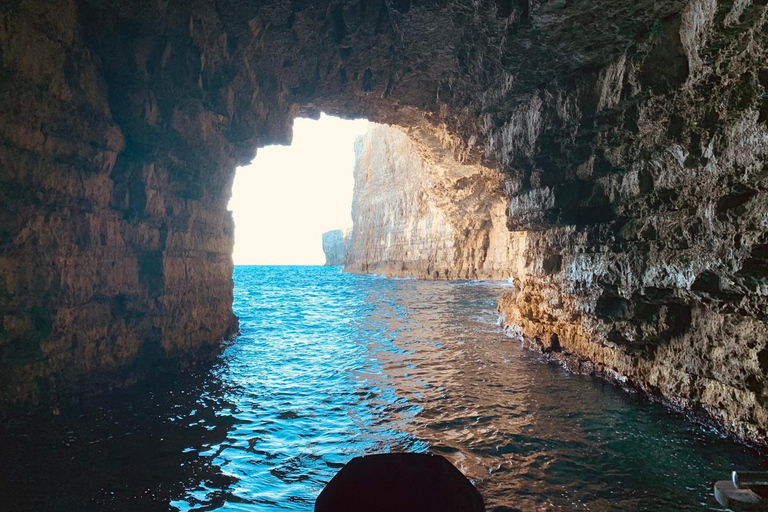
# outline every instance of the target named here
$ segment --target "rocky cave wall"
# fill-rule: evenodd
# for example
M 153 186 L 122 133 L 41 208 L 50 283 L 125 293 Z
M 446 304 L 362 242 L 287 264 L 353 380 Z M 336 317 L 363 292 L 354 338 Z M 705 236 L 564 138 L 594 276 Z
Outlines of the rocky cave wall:
M 511 152 L 509 162 L 521 169 L 508 181 L 510 229 L 526 230 L 524 271 L 516 277 L 517 289 L 503 298 L 499 306 L 510 331 L 530 344 L 548 352 L 575 371 L 595 374 L 638 388 L 690 412 L 701 413 L 745 439 L 765 443 L 768 424 L 768 247 L 767 90 L 765 2 L 701 2 L 689 2 L 680 12 L 655 25 L 650 35 L 596 73 L 591 103 L 578 103 L 590 86 L 584 83 L 566 95 L 543 94 L 516 113 L 529 131 L 525 143 Z
M 232 218 L 225 212 L 235 160 L 207 130 L 218 122 L 216 115 L 193 106 L 186 110 L 166 103 L 160 107 L 148 86 L 151 68 L 129 40 L 147 35 L 87 22 L 87 7 L 70 2 L 10 2 L 0 8 L 0 208 L 0 405 L 59 398 L 70 391 L 72 383 L 86 384 L 98 379 L 101 388 L 134 380 L 169 358 L 218 349 L 221 339 L 237 330 L 232 308 Z M 111 38 L 101 57 L 87 42 L 101 30 Z M 168 73 L 184 73 L 186 55 L 166 55 Z M 205 158 L 196 159 L 196 145 L 201 153 L 213 149 Z M 125 62 L 116 57 L 123 51 L 133 54 Z M 197 86 L 180 81 L 179 90 Z M 118 74 L 125 73 L 132 79 L 122 82 Z
M 382 274 L 392 277 L 415 277 L 425 279 L 507 279 L 511 274 L 511 267 L 520 259 L 515 252 L 514 236 L 506 227 L 506 199 L 504 195 L 504 177 L 500 172 L 480 165 L 460 164 L 434 140 L 424 133 L 416 135 L 417 145 L 399 128 L 371 123 L 366 134 L 357 139 L 355 146 L 355 184 L 352 208 L 353 228 L 348 237 L 344 269 L 349 272 Z
M 181 354 L 197 354 L 233 331 L 231 267 L 232 225 L 226 207 L 235 166 L 248 162 L 259 145 L 290 142 L 291 119 L 324 112 L 413 128 L 464 163 L 477 163 L 504 172 L 510 227 L 516 234 L 521 264 L 513 271 L 518 288 L 499 304 L 510 326 L 581 369 L 628 380 L 653 394 L 705 411 L 745 438 L 766 442 L 768 411 L 766 180 L 766 0 L 495 0 L 267 1 L 248 3 L 232 0 L 103 2 L 92 0 L 6 2 L 0 8 L 0 314 L 0 400 L 2 404 L 54 399 L 81 379 L 107 374 L 115 383 L 131 379 L 135 368 L 159 366 Z

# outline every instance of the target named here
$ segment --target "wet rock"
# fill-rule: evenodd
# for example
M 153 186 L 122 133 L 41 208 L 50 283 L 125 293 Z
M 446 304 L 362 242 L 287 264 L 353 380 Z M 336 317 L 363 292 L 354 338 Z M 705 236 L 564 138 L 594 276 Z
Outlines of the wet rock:
M 563 352 L 556 355 L 568 368 L 620 381 L 689 411 L 703 411 L 711 420 L 746 439 L 766 443 L 768 375 L 758 361 L 766 342 L 768 303 L 762 290 L 766 216 L 764 155 L 768 149 L 768 133 L 759 113 L 761 102 L 755 74 L 765 49 L 743 44 L 764 27 L 765 5 L 753 3 L 735 19 L 728 7 L 711 2 L 691 2 L 677 15 L 654 26 L 645 42 L 629 48 L 615 63 L 599 73 L 596 85 L 603 88 L 596 113 L 584 117 L 586 111 L 568 113 L 581 118 L 579 127 L 570 129 L 572 143 L 544 137 L 534 149 L 547 156 L 548 166 L 558 160 L 574 162 L 575 175 L 538 171 L 535 156 L 519 180 L 522 184 L 510 200 L 509 227 L 530 230 L 523 250 L 528 262 L 515 277 L 516 289 L 501 300 L 500 309 L 512 331 L 540 341 L 556 335 Z M 530 346 L 553 354 L 545 340 Z M 742 34 L 734 38 L 729 25 L 737 22 Z M 552 134 L 553 127 L 539 126 L 536 131 Z M 552 254 L 560 255 L 559 265 L 551 265 Z M 559 123 L 564 126 L 567 118 L 558 112 Z M 728 56 L 743 46 L 736 60 Z

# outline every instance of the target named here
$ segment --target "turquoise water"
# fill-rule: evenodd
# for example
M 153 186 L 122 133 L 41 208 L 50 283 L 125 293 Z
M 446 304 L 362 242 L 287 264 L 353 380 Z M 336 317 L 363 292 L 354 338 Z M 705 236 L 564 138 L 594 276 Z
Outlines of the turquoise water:
M 348 459 L 360 454 L 393 451 L 433 452 L 444 455 L 470 478 L 484 495 L 489 510 L 553 511 L 560 510 L 618 511 L 719 510 L 711 494 L 711 484 L 734 468 L 768 469 L 768 463 L 759 453 L 721 437 L 660 406 L 591 378 L 571 375 L 525 351 L 497 327 L 496 299 L 507 289 L 503 283 L 400 281 L 344 274 L 336 267 L 235 267 L 235 310 L 241 320 L 241 334 L 214 366 L 96 398 L 81 409 L 50 418 L 17 422 L 2 429 L 0 490 L 6 510 L 184 510 L 310 511 L 321 488 Z

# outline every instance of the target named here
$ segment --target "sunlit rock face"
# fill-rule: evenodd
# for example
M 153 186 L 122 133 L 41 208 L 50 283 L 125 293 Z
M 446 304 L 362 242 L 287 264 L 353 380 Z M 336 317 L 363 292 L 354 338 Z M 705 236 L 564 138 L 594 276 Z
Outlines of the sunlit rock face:
M 235 166 L 248 162 L 259 145 L 289 142 L 292 118 L 324 112 L 402 126 L 417 143 L 445 149 L 462 163 L 480 164 L 504 173 L 509 222 L 520 257 L 512 266 L 517 288 L 500 303 L 508 323 L 532 339 L 537 337 L 604 373 L 619 376 L 652 393 L 712 414 L 736 433 L 764 442 L 768 419 L 766 176 L 767 129 L 765 0 L 477 1 L 190 1 L 186 2 L 8 1 L 0 9 L 0 318 L 0 403 L 6 404 L 57 396 L 81 378 L 122 373 L 144 361 L 154 368 L 180 354 L 196 354 L 232 331 L 232 224 L 226 208 Z
M 322 246 L 326 259 L 325 266 L 340 266 L 344 265 L 345 256 L 347 252 L 347 247 L 351 230 L 347 229 L 342 229 L 325 232 L 322 237 Z
M 506 201 L 503 193 L 504 177 L 499 172 L 480 165 L 461 165 L 433 139 L 431 147 L 428 134 L 420 133 L 415 144 L 401 129 L 371 123 L 367 133 L 356 141 L 355 184 L 352 211 L 354 225 L 350 237 L 345 262 L 345 271 L 431 279 L 497 279 L 510 277 L 512 264 L 517 260 L 513 235 L 506 227 Z

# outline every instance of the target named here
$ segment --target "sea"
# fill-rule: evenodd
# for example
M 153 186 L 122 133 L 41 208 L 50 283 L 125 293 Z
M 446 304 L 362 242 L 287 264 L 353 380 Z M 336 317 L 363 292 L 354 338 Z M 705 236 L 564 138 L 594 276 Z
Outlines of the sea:
M 236 266 L 234 309 L 240 320 L 241 333 L 213 364 L 146 382 L 93 399 L 76 411 L 53 416 L 23 418 L 0 428 L 0 505 L 1 510 L 154 511 L 311 511 L 323 486 L 353 457 L 373 453 L 410 452 L 441 454 L 469 478 L 483 495 L 488 511 L 688 511 L 721 510 L 711 494 L 714 481 L 729 478 L 732 469 L 768 470 L 766 454 L 728 438 L 638 394 L 623 390 L 593 377 L 574 375 L 526 350 L 500 328 L 496 303 L 512 284 L 501 281 L 427 281 L 347 274 L 339 267 L 299 266 Z

